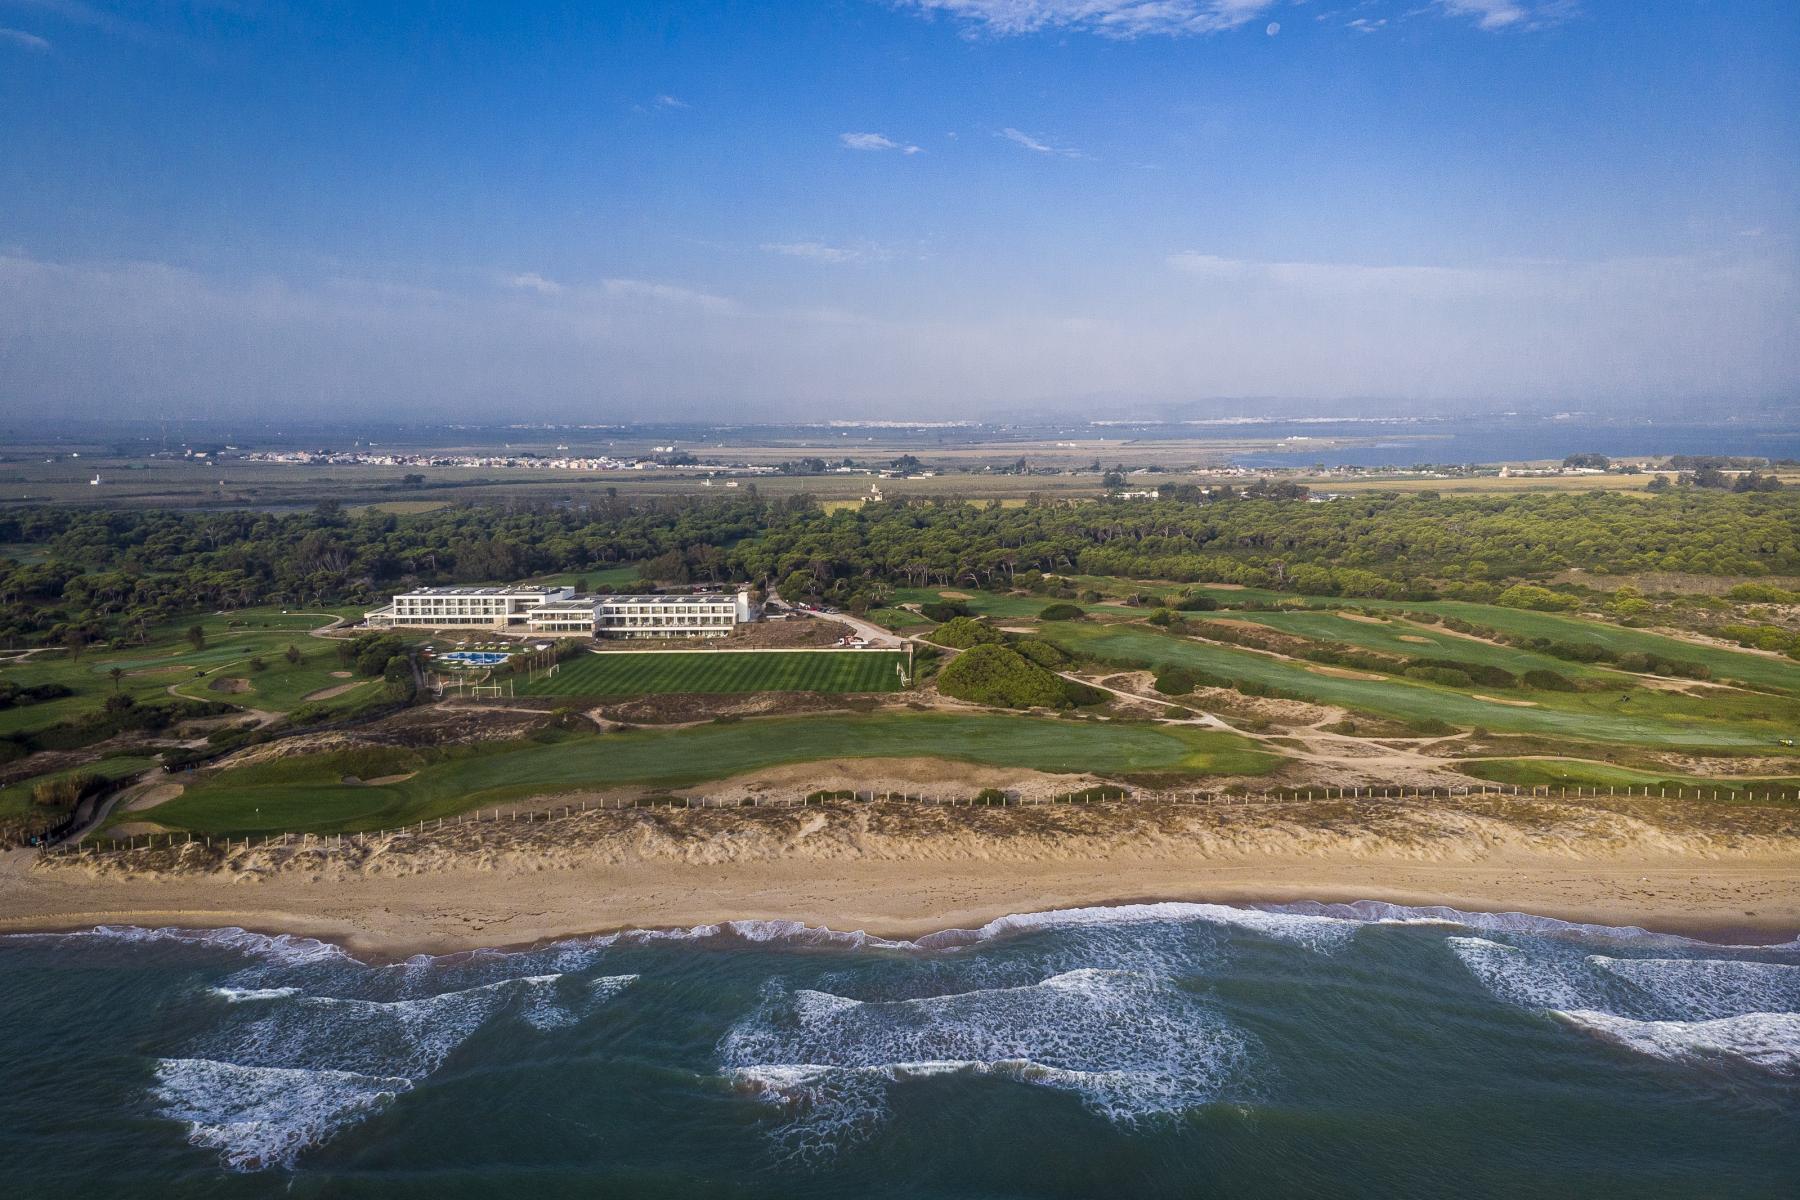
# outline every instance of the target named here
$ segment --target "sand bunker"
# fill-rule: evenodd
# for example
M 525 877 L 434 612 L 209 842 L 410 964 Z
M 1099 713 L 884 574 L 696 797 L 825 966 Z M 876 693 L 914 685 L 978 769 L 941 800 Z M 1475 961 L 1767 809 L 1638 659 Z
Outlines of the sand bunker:
M 319 701 L 331 699 L 349 692 L 361 686 L 358 681 L 324 688 L 307 694 L 303 699 L 307 701 Z
M 180 796 L 184 790 L 184 785 L 177 783 L 162 783 L 151 787 L 130 801 L 125 811 L 134 812 L 147 810 Z
M 1471 698 L 1487 702 L 1517 707 L 1538 707 L 1537 702 L 1515 699 L 1509 699 L 1479 694 L 1472 694 Z

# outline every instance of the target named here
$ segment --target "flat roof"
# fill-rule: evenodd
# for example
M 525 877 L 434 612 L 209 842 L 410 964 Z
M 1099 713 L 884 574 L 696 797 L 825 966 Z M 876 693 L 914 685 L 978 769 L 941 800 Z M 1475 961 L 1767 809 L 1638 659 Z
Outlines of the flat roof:
M 719 603 L 736 603 L 736 593 L 708 593 L 703 594 L 668 595 L 652 594 L 620 594 L 600 597 L 601 603 L 629 603 L 633 604 L 652 603 L 684 604 Z
M 534 585 L 512 587 L 498 586 L 431 586 L 418 588 L 397 595 L 423 597 L 478 597 L 524 595 L 542 595 L 562 589 Z

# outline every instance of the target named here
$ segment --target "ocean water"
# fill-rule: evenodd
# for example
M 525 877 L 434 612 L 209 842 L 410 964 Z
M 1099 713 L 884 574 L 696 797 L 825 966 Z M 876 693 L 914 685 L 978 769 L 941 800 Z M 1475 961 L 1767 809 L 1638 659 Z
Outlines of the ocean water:
M 371 965 L 323 943 L 242 932 L 123 929 L 0 938 L 0 1174 L 7 1196 L 1178 1197 L 1789 1197 L 1800 1194 L 1800 946 L 1725 947 L 1636 930 L 1379 905 L 1234 907 L 1163 904 L 1029 914 L 903 943 L 769 922 L 571 940 L 524 952 L 486 951 Z

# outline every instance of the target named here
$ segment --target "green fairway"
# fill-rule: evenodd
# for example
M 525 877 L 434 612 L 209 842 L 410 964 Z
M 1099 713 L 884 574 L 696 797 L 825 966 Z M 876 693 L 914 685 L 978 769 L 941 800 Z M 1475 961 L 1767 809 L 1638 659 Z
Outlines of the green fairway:
M 220 772 L 194 782 L 184 795 L 154 809 L 151 818 L 164 826 L 214 834 L 281 831 L 342 832 L 389 827 L 525 797 L 623 785 L 684 786 L 793 762 L 884 757 L 940 758 L 993 766 L 1115 776 L 1143 772 L 1212 776 L 1267 773 L 1283 761 L 1237 735 L 1189 727 L 1076 721 L 1029 717 L 885 713 L 865 716 L 796 717 L 669 730 L 571 736 L 549 743 L 526 741 L 420 756 L 397 750 L 365 763 L 334 755 L 304 757 Z M 344 776 L 403 771 L 418 766 L 412 778 L 379 786 L 343 784 Z
M 1394 618 L 1380 620 L 1316 609 L 1271 612 L 1191 613 L 1195 620 L 1220 619 L 1250 623 L 1319 641 L 1343 643 L 1407 658 L 1432 657 L 1498 667 L 1519 675 L 1534 669 L 1550 670 L 1571 678 L 1602 675 L 1614 679 L 1624 678 L 1618 672 L 1605 670 L 1601 664 L 1591 665 L 1567 661 L 1536 652 L 1490 643 L 1437 627 Z
M 1517 690 L 1495 699 L 1420 682 L 1383 677 L 1365 678 L 1244 650 L 1164 634 L 1142 624 L 1103 624 L 1088 622 L 1046 622 L 1036 635 L 1073 653 L 1109 659 L 1194 667 L 1217 675 L 1269 685 L 1302 698 L 1408 720 L 1435 719 L 1500 731 L 1543 734 L 1587 740 L 1678 747 L 1774 747 L 1800 723 L 1800 705 L 1787 698 L 1715 691 L 1704 699 L 1638 688 L 1621 704 L 1622 690 L 1593 693 L 1551 693 Z
M 669 693 L 732 694 L 767 692 L 864 693 L 899 690 L 898 666 L 904 663 L 903 653 L 873 650 L 732 652 L 697 650 L 689 652 L 608 652 L 582 654 L 563 662 L 555 675 L 519 685 L 520 695 L 611 697 Z

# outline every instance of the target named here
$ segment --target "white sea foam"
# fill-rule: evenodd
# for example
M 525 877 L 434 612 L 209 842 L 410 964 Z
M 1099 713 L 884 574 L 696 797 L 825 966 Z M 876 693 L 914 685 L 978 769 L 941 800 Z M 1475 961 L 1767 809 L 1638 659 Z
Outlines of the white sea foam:
M 640 978 L 637 974 L 597 977 L 581 982 L 579 998 L 571 1000 L 550 987 L 534 988 L 520 1014 L 521 1018 L 535 1028 L 546 1031 L 571 1026 L 580 1022 L 592 1006 L 613 998 Z M 550 976 L 552 980 L 560 977 Z
M 480 1026 L 508 1008 L 537 1029 L 552 1029 L 577 1023 L 593 1005 L 616 996 L 638 978 L 630 975 L 571 981 L 559 973 L 508 978 L 458 990 L 396 1000 L 305 994 L 294 988 L 210 988 L 210 993 L 228 1002 L 217 1027 L 195 1039 L 185 1057 L 161 1061 L 156 1092 L 163 1114 L 188 1122 L 193 1144 L 220 1150 L 227 1164 L 242 1170 L 291 1165 L 296 1155 L 366 1117 L 391 1098 L 436 1071 Z
M 1002 1076 L 1025 1083 L 1071 1091 L 1091 1110 L 1115 1121 L 1132 1122 L 1209 1103 L 1242 1074 L 1250 1039 L 1190 997 L 1161 980 L 1134 972 L 1081 968 L 1033 984 L 902 1000 L 864 1001 L 807 989 L 773 997 L 723 1038 L 718 1053 L 728 1076 L 787 1108 L 789 1121 L 774 1133 L 783 1149 L 802 1154 L 864 1138 L 883 1117 L 888 1086 L 899 1080 L 949 1072 Z
M 339 946 L 316 939 L 285 934 L 273 935 L 251 932 L 241 928 L 193 929 L 170 927 L 151 928 L 134 926 L 100 925 L 91 929 L 52 934 L 18 934 L 9 936 L 22 939 L 47 940 L 100 941 L 147 944 L 168 943 L 215 947 L 286 964 L 304 965 L 333 961 L 353 963 L 357 961 Z
M 1762 1013 L 1800 1012 L 1800 966 L 1752 961 L 1709 959 L 1624 959 L 1593 955 L 1586 961 L 1608 975 L 1622 979 L 1641 989 L 1651 1003 L 1688 1019 L 1714 1019 Z
M 1007 915 L 974 930 L 947 930 L 917 939 L 916 945 L 930 950 L 965 945 L 1042 929 L 1127 925 L 1158 922 L 1175 923 L 1194 922 L 1233 927 L 1317 950 L 1331 950 L 1349 942 L 1362 922 L 1327 916 L 1278 912 L 1205 903 L 1166 902 L 1158 903 L 1089 907 Z
M 209 989 L 209 993 L 230 1003 L 236 1003 L 287 998 L 300 994 L 300 989 L 296 987 L 246 988 L 226 986 L 218 986 Z
M 1554 1015 L 1579 1028 L 1643 1054 L 1671 1061 L 1725 1060 L 1746 1063 L 1783 1075 L 1800 1074 L 1800 1013 L 1752 1013 L 1700 1021 L 1643 1021 L 1592 1010 L 1557 1011 Z
M 1598 1002 L 1593 987 L 1593 973 L 1582 960 L 1532 951 L 1478 937 L 1452 937 L 1445 940 L 1460 961 L 1487 989 L 1503 1001 L 1531 1009 L 1587 1008 Z
M 369 1117 L 400 1093 L 410 1090 L 414 1083 L 405 1077 L 373 1077 L 342 1071 L 251 1066 L 201 1059 L 161 1059 L 156 1066 L 157 1081 L 152 1090 L 160 1115 L 187 1123 L 189 1141 L 198 1147 L 220 1150 L 223 1163 L 237 1170 L 252 1170 L 291 1165 L 302 1151 Z

